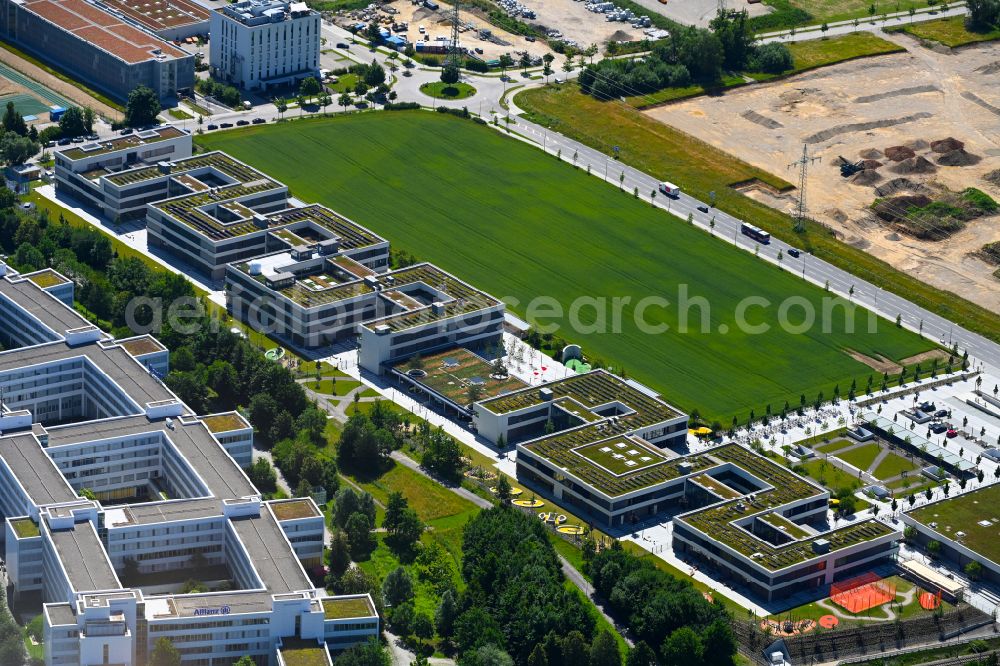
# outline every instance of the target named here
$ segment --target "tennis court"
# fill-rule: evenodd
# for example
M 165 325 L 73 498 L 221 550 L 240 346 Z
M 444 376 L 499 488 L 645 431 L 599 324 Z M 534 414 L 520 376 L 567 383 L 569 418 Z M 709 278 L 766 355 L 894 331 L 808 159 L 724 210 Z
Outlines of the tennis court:
M 14 93 L 10 94 L 0 95 L 0 109 L 5 109 L 9 102 L 13 102 L 16 111 L 22 116 L 41 116 L 49 111 L 49 106 L 28 93 Z
M 839 583 L 834 583 L 831 587 L 830 600 L 852 613 L 857 614 L 884 604 L 894 600 L 896 593 L 896 586 L 874 573 L 868 573 Z

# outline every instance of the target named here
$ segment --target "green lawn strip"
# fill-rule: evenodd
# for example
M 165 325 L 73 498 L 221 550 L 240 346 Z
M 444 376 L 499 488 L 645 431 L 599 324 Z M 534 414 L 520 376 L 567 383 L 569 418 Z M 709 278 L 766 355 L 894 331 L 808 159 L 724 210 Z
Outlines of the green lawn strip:
M 899 475 L 903 472 L 912 472 L 919 467 L 908 458 L 891 452 L 878 464 L 872 475 L 881 480 L 888 479 Z
M 847 348 L 897 359 L 927 350 L 932 344 L 883 320 L 872 334 L 866 325 L 846 334 L 842 320 L 844 308 L 835 308 L 829 334 L 817 327 L 801 336 L 774 327 L 764 336 L 738 330 L 734 315 L 738 303 L 752 293 L 777 303 L 790 296 L 805 298 L 821 313 L 823 291 L 664 213 L 587 177 L 584 172 L 482 126 L 444 114 L 415 111 L 310 120 L 200 138 L 205 147 L 226 151 L 249 163 L 264 166 L 272 177 L 289 183 L 302 199 L 323 203 L 390 239 L 394 243 L 498 297 L 517 299 L 512 311 L 531 317 L 526 306 L 540 296 L 556 298 L 566 312 L 577 297 L 628 298 L 622 309 L 620 334 L 571 327 L 567 316 L 554 319 L 568 339 L 582 344 L 589 357 L 611 359 L 615 367 L 656 389 L 683 408 L 699 408 L 703 416 L 728 423 L 735 411 L 744 419 L 750 407 L 760 414 L 804 393 L 811 399 L 821 391 L 830 397 L 836 384 L 844 394 L 854 379 L 861 385 L 873 372 L 843 351 Z M 709 330 L 678 332 L 679 313 L 673 308 L 647 308 L 641 316 L 635 305 L 651 295 L 665 296 L 673 303 L 681 288 L 710 301 Z M 666 150 L 659 146 L 657 159 L 675 159 L 693 174 L 716 155 L 705 153 L 694 167 L 686 151 L 707 145 L 683 142 Z M 731 182 L 768 176 L 744 164 L 723 159 L 716 171 Z M 670 328 L 656 335 L 644 333 L 638 321 Z M 394 203 L 402 195 L 410 204 L 410 215 L 400 216 Z M 579 317 L 586 327 L 597 321 L 590 308 Z M 719 187 L 719 202 L 735 196 Z M 317 168 L 303 173 L 301 163 L 317 164 Z M 715 332 L 721 322 L 729 328 L 727 335 Z M 746 395 L 759 402 L 748 406 Z M 543 324 L 554 320 L 534 317 Z
M 188 107 L 198 114 L 202 116 L 208 116 L 212 115 L 211 112 L 196 103 L 190 98 L 186 98 L 184 102 Z
M 440 81 L 435 81 L 422 84 L 420 87 L 421 92 L 434 98 L 440 99 L 459 100 L 468 98 L 476 94 L 476 89 L 472 86 L 466 83 L 460 82 L 452 84 L 447 84 Z
M 861 484 L 857 477 L 844 471 L 825 460 L 812 460 L 795 467 L 803 469 L 809 478 L 832 491 L 836 491 L 842 488 L 848 488 L 855 489 L 860 488 Z
M 57 70 L 19 49 L 13 45 L 5 41 L 0 41 L 0 47 L 10 52 L 20 58 L 36 66 L 60 80 L 73 86 L 102 103 L 120 112 L 124 113 L 124 107 L 105 95 L 87 86 L 76 79 Z M 9 65 L 15 69 L 18 69 L 13 65 Z
M 965 16 L 956 16 L 885 28 L 887 32 L 900 32 L 909 34 L 919 39 L 935 42 L 953 48 L 975 43 L 990 41 L 1000 39 L 1000 27 L 984 32 L 974 32 L 967 29 L 965 25 Z
M 356 74 L 349 73 L 339 75 L 337 83 L 328 85 L 328 88 L 334 93 L 338 95 L 345 92 L 353 93 L 355 87 L 358 82 L 359 78 Z M 336 103 L 337 103 L 337 100 L 332 100 Z
M 742 76 L 730 74 L 725 74 L 719 82 L 705 85 L 697 84 L 681 87 L 670 87 L 646 94 L 628 97 L 625 100 L 627 104 L 640 108 L 644 108 L 670 102 L 677 101 L 705 94 L 718 94 L 725 90 L 747 84 Z
M 1000 315 L 945 291 L 932 287 L 861 250 L 838 240 L 830 230 L 815 222 L 807 222 L 804 232 L 795 232 L 792 218 L 740 193 L 731 186 L 756 179 L 782 190 L 791 188 L 790 183 L 753 167 L 691 136 L 624 105 L 603 103 L 582 94 L 570 85 L 521 91 L 515 98 L 515 103 L 527 112 L 528 118 L 611 155 L 615 145 L 619 146 L 622 161 L 642 171 L 678 184 L 689 194 L 706 201 L 710 192 L 716 192 L 716 207 L 742 219 L 751 220 L 775 236 L 879 287 L 895 293 L 945 318 L 995 341 L 1000 341 Z M 602 169 L 604 164 L 593 164 L 593 169 Z
M 867 471 L 869 467 L 882 450 L 877 443 L 869 443 L 836 455 L 838 458 L 862 471 Z
M 184 120 L 191 119 L 195 116 L 178 107 L 167 109 L 167 113 L 172 117 L 179 120 Z
M 817 444 L 825 444 L 829 443 L 833 440 L 842 437 L 846 432 L 846 427 L 840 427 L 835 430 L 816 435 L 813 435 L 805 439 L 794 442 L 796 444 L 811 448 L 817 448 L 818 450 Z
M 353 379 L 337 379 L 336 381 L 329 379 L 324 379 L 319 382 L 314 380 L 305 383 L 306 388 L 322 394 L 340 396 L 345 396 L 353 390 L 361 386 L 361 382 Z
M 771 620 L 782 621 L 788 619 L 795 621 L 806 619 L 818 620 L 821 616 L 831 614 L 829 609 L 822 607 L 815 602 L 811 602 L 770 616 Z M 893 603 L 891 608 L 903 620 L 929 613 L 919 605 L 919 595 L 915 595 L 911 602 L 900 607 Z M 871 626 L 874 622 L 866 619 L 869 615 L 868 611 L 854 614 L 838 606 L 838 610 L 843 614 L 857 619 L 842 619 L 836 630 L 842 630 L 848 627 Z M 887 582 L 896 586 L 897 601 L 900 593 L 904 593 L 913 588 L 913 584 L 898 576 L 891 576 L 886 578 Z M 885 617 L 885 609 L 891 606 L 887 603 L 882 606 L 871 609 L 870 617 Z M 819 632 L 830 631 L 817 626 Z M 952 606 L 943 603 L 946 611 Z M 894 666 L 897 661 L 893 660 Z
M 834 441 L 814 447 L 816 451 L 821 453 L 832 454 L 838 451 L 858 443 L 856 441 L 847 439 L 839 439 Z
M 869 9 L 872 4 L 867 0 L 831 0 L 820 3 L 797 0 L 766 0 L 766 4 L 774 9 L 771 13 L 752 18 L 750 23 L 757 32 L 767 32 L 801 26 L 813 26 L 819 24 L 858 19 L 860 23 L 872 20 Z M 886 13 L 926 8 L 927 4 L 925 0 L 899 0 L 891 6 L 875 3 L 877 18 Z

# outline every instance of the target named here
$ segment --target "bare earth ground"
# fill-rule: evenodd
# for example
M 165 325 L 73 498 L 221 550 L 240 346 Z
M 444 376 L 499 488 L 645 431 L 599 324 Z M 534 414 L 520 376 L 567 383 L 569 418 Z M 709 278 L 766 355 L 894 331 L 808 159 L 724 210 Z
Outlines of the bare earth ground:
M 899 235 L 874 221 L 867 209 L 877 195 L 874 186 L 854 184 L 840 177 L 837 156 L 859 161 L 861 151 L 953 137 L 965 142 L 965 150 L 981 159 L 971 166 L 938 166 L 933 174 L 897 174 L 890 170 L 896 163 L 881 157 L 877 187 L 904 176 L 917 186 L 937 182 L 955 191 L 974 185 L 1000 201 L 1000 189 L 981 177 L 1000 166 L 1000 43 L 991 43 L 947 54 L 925 49 L 904 36 L 892 39 L 907 47 L 909 52 L 844 63 L 768 84 L 753 85 L 716 97 L 701 97 L 650 110 L 646 113 L 795 183 L 799 173 L 788 165 L 798 159 L 806 142 L 810 155 L 820 158 L 809 167 L 807 182 L 809 215 L 835 229 L 844 240 L 937 287 L 947 289 L 995 311 L 1000 311 L 1000 282 L 990 274 L 996 268 L 971 255 L 985 243 L 1000 240 L 1000 216 L 975 220 L 945 241 L 926 241 Z M 792 211 L 798 191 L 782 196 L 757 191 L 749 194 L 777 208 Z M 934 163 L 939 155 L 917 144 L 916 152 Z
M 479 38 L 478 32 L 467 30 L 461 33 L 460 42 L 463 47 L 483 49 L 483 57 L 488 60 L 498 58 L 501 54 L 527 50 L 533 56 L 541 56 L 550 50 L 541 40 L 531 43 L 525 40 L 523 36 L 514 35 L 488 23 L 485 19 L 463 10 L 461 17 L 461 23 L 471 22 L 478 28 L 489 28 L 493 34 L 510 44 L 506 46 Z M 442 5 L 442 10 L 433 11 L 422 6 L 415 6 L 405 0 L 397 0 L 390 5 L 399 12 L 392 18 L 398 22 L 408 23 L 406 38 L 410 41 L 419 41 L 422 36 L 418 31 L 420 24 L 426 28 L 429 42 L 438 37 L 451 38 L 451 14 L 447 5 Z
M 0 49 L 0 60 L 8 65 L 70 100 L 84 106 L 89 106 L 100 116 L 115 119 L 120 119 L 121 113 L 97 100 L 76 87 L 59 79 L 37 66 L 4 49 Z
M 567 39 L 575 40 L 582 49 L 592 44 L 601 46 L 611 39 L 618 41 L 634 41 L 642 38 L 642 29 L 634 28 L 628 23 L 607 21 L 605 15 L 588 11 L 585 7 L 585 2 L 572 0 L 520 0 L 522 4 L 536 12 L 537 18 L 528 22 L 541 24 L 550 29 L 560 30 Z

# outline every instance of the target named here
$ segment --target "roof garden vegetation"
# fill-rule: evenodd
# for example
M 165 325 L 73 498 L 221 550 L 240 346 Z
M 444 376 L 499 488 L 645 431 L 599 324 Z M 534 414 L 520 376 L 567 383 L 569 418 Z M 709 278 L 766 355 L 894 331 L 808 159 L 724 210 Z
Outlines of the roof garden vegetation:
M 121 346 L 133 356 L 138 356 L 167 350 L 156 339 L 149 336 L 145 336 L 122 341 L 120 342 Z
M 10 521 L 15 532 L 19 538 L 28 538 L 40 536 L 40 530 L 37 524 L 29 518 L 21 518 Z
M 272 176 L 290 184 L 299 198 L 324 203 L 411 251 L 487 291 L 517 298 L 524 305 L 543 293 L 566 307 L 582 294 L 601 295 L 614 283 L 616 295 L 634 297 L 623 313 L 621 333 L 573 333 L 573 341 L 582 344 L 589 356 L 608 359 L 629 369 L 630 374 L 690 410 L 697 407 L 704 418 L 728 423 L 736 412 L 744 422 L 750 409 L 762 414 L 804 394 L 810 399 L 822 391 L 830 397 L 836 384 L 844 393 L 855 378 L 862 387 L 872 369 L 852 357 L 847 350 L 899 360 L 930 349 L 933 343 L 882 320 L 871 334 L 868 326 L 845 327 L 846 313 L 835 307 L 830 325 L 796 335 L 773 325 L 765 335 L 742 334 L 732 318 L 738 302 L 753 292 L 777 304 L 789 296 L 805 297 L 818 312 L 825 292 L 693 227 L 588 178 L 583 160 L 578 169 L 473 123 L 448 115 L 416 111 L 310 120 L 198 137 L 199 143 L 266 167 Z M 692 285 L 692 295 L 705 295 L 720 318 L 708 333 L 693 325 L 687 334 L 678 328 L 678 308 L 656 309 L 656 323 L 670 326 L 664 335 L 650 336 L 639 329 L 633 305 L 649 294 L 650 283 L 671 291 L 682 284 Z M 699 192 L 718 191 L 720 206 L 738 198 L 759 213 L 768 211 L 726 185 L 758 175 L 748 168 L 726 172 L 735 178 L 697 181 Z M 655 144 L 657 157 L 665 154 L 662 139 L 651 131 L 641 137 L 640 152 Z M 666 148 L 671 155 L 705 149 L 683 140 L 684 149 Z M 683 163 L 717 163 L 680 154 Z M 545 234 L 532 233 L 538 219 L 546 220 Z M 565 316 L 535 323 L 568 324 Z M 678 372 L 678 358 L 695 371 Z M 624 116 L 610 125 L 625 126 L 633 122 Z M 728 334 L 717 333 L 719 323 L 727 323 Z M 655 174 L 670 165 L 660 159 Z M 844 299 L 846 312 L 856 308 Z M 512 210 L 511 200 L 525 203 Z M 399 201 L 408 202 L 403 215 Z
M 152 130 L 155 134 L 150 134 L 142 138 L 136 133 L 125 136 L 112 138 L 104 141 L 96 142 L 101 148 L 94 150 L 84 150 L 82 146 L 78 146 L 62 151 L 63 155 L 69 159 L 74 160 L 105 154 L 119 150 L 145 145 L 180 136 L 184 133 L 180 130 L 170 125 L 166 125 Z
M 664 462 L 666 458 L 660 453 L 639 442 L 637 438 L 621 437 L 615 439 L 583 445 L 572 450 L 575 454 L 617 476 L 631 472 L 636 472 Z
M 347 619 L 369 617 L 375 616 L 375 610 L 367 597 L 341 597 L 324 599 L 323 604 L 326 619 Z
M 994 563 L 1000 563 L 1000 500 L 1000 485 L 991 485 L 986 487 L 948 499 L 931 503 L 908 513 L 910 517 L 951 539 L 956 540 Z M 960 532 L 964 534 L 960 537 L 956 535 Z
M 49 269 L 44 270 L 27 276 L 30 280 L 43 289 L 59 285 L 68 283 L 68 280 L 62 277 L 53 270 Z
M 280 650 L 285 666 L 327 666 L 332 663 L 330 656 L 325 646 L 318 644 L 314 641 L 307 641 L 299 639 L 286 639 L 282 639 L 282 646 Z
M 319 516 L 314 507 L 308 500 L 302 499 L 293 500 L 277 502 L 270 505 L 276 519 L 280 521 L 300 519 Z
M 494 376 L 495 368 L 492 364 L 464 348 L 454 348 L 429 356 L 405 361 L 396 365 L 396 370 L 407 375 L 411 380 L 436 392 L 456 404 L 466 405 L 474 401 L 521 389 L 526 386 L 522 381 L 510 374 L 502 376 Z
M 246 420 L 242 416 L 237 413 L 220 414 L 201 417 L 202 421 L 213 434 L 248 428 L 250 427 Z

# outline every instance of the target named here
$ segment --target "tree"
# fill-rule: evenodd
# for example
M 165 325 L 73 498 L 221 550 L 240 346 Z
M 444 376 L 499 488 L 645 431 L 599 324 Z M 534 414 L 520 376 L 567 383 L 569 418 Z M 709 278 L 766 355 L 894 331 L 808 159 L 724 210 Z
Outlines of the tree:
M 931 557 L 936 559 L 940 554 L 942 548 L 941 543 L 935 540 L 931 540 L 926 544 L 926 548 Z
M 461 659 L 458 661 L 459 666 L 513 666 L 514 662 L 509 654 L 495 644 L 491 643 L 480 646 L 472 651 L 462 655 Z
M 129 94 L 127 101 L 124 121 L 126 126 L 135 128 L 155 124 L 157 117 L 161 110 L 159 99 L 155 92 L 148 87 L 140 85 L 132 90 Z
M 338 529 L 333 531 L 330 542 L 329 559 L 329 567 L 330 575 L 339 579 L 347 570 L 350 566 L 351 561 L 350 556 L 350 545 L 344 531 Z
M 358 512 L 351 515 L 344 526 L 353 560 L 358 560 L 366 558 L 376 546 L 376 541 L 372 529 L 372 522 L 367 515 Z
M 300 83 L 299 90 L 299 94 L 304 97 L 313 97 L 322 91 L 322 87 L 318 80 L 314 77 L 311 76 L 306 78 Z
M 501 472 L 496 488 L 496 494 L 500 504 L 500 506 L 508 506 L 512 497 L 511 493 L 512 489 L 506 475 Z
M 997 0 L 972 0 L 965 3 L 968 13 L 965 20 L 967 26 L 970 30 L 977 31 L 986 31 L 995 26 L 1000 18 L 1000 2 Z
M 707 627 L 702 634 L 702 640 L 704 651 L 704 663 L 709 664 L 732 664 L 732 657 L 737 651 L 737 643 L 729 622 L 722 619 L 718 619 Z
M 3 117 L 3 128 L 5 132 L 10 132 L 15 133 L 21 136 L 26 136 L 28 132 L 26 123 L 22 115 L 16 111 L 13 101 L 7 101 L 6 108 Z
M 0 140 L 0 153 L 5 164 L 12 166 L 18 166 L 23 164 L 38 152 L 40 148 L 38 143 L 32 141 L 27 136 L 21 136 L 14 132 L 6 132 Z
M 527 666 L 550 666 L 543 646 L 540 642 L 538 645 L 537 643 L 529 656 L 527 663 Z
M 699 666 L 704 663 L 703 658 L 704 648 L 700 637 L 691 627 L 681 627 L 670 634 L 662 648 L 662 656 L 667 664 L 675 664 L 687 666 Z
M 595 636 L 590 653 L 590 666 L 621 666 L 622 662 L 621 656 L 618 645 L 611 633 L 607 630 L 603 630 Z
M 971 561 L 966 564 L 963 570 L 966 575 L 973 581 L 978 581 L 982 573 L 982 565 L 976 561 Z
M 374 523 L 376 511 L 373 497 L 369 493 L 362 491 L 357 491 L 350 487 L 344 487 L 337 492 L 334 502 L 334 508 L 333 523 L 343 528 L 354 513 L 363 513 L 368 517 L 370 522 Z
M 275 98 L 274 102 L 276 109 L 279 113 L 280 116 L 283 120 L 283 114 L 288 110 L 288 104 L 287 100 L 283 97 Z
M 371 64 L 366 69 L 364 73 L 364 82 L 371 87 L 377 87 L 385 83 L 386 79 L 386 74 L 384 68 L 377 61 L 373 60 Z
M 234 662 L 233 666 L 257 666 L 253 659 L 249 655 L 244 655 Z
M 454 623 L 459 611 L 454 592 L 450 589 L 445 591 L 437 608 L 435 614 L 435 626 L 438 634 L 444 638 L 450 638 L 454 629 Z
M 414 595 L 413 584 L 412 579 L 407 571 L 401 565 L 388 574 L 385 579 L 382 586 L 382 591 L 383 597 L 386 603 L 391 606 L 398 606 L 403 603 L 412 600 Z
M 459 82 L 460 75 L 460 71 L 458 67 L 451 63 L 448 63 L 442 70 L 440 76 L 440 80 L 447 85 L 453 85 Z
M 271 463 L 266 458 L 262 457 L 255 460 L 248 470 L 248 476 L 253 484 L 260 490 L 264 492 L 274 492 L 276 489 L 277 475 Z
M 311 496 L 313 487 L 304 477 L 299 482 L 294 493 L 295 497 L 306 498 Z
M 334 662 L 334 666 L 390 666 L 391 662 L 390 656 L 386 648 L 376 639 L 372 638 L 366 644 L 352 648 L 338 655 Z
M 86 126 L 83 110 L 79 107 L 71 107 L 64 112 L 59 121 L 59 126 L 62 137 L 75 137 L 84 135 L 90 133 L 91 129 Z
M 626 655 L 625 666 L 656 666 L 656 656 L 654 652 L 645 641 L 638 641 L 635 645 Z
M 181 654 L 169 638 L 162 637 L 158 639 L 151 654 L 149 662 L 149 666 L 180 666 L 181 662 Z
M 370 21 L 365 28 L 365 36 L 369 41 L 373 48 L 382 41 L 381 31 L 378 25 L 375 21 Z
M 338 104 L 343 107 L 346 112 L 347 107 L 352 103 L 352 99 L 349 93 L 345 92 L 339 96 L 338 100 Z
M 315 406 L 310 406 L 303 411 L 296 420 L 296 427 L 297 431 L 306 435 L 312 443 L 318 446 L 325 442 L 325 433 L 328 422 L 327 414 Z
M 507 52 L 499 56 L 499 65 L 501 69 L 501 73 L 502 77 L 506 78 L 506 70 L 511 67 L 515 66 L 515 61 Z

